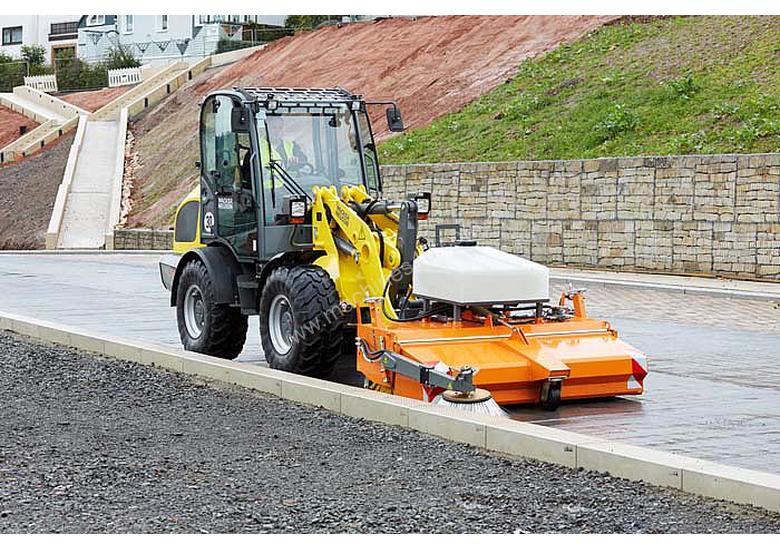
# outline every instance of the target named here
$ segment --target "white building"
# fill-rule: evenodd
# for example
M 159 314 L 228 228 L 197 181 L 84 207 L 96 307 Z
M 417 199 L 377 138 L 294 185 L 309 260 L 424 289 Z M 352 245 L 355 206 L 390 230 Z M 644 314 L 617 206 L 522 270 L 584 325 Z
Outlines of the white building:
M 248 22 L 282 26 L 286 16 L 194 15 L 85 15 L 80 19 L 78 29 L 78 57 L 91 62 L 103 60 L 110 49 L 120 46 L 126 48 L 143 63 L 166 63 L 184 60 L 190 62 L 215 53 L 220 40 L 241 40 L 243 25 Z
M 0 44 L 0 52 L 15 58 L 21 58 L 21 50 L 23 45 L 39 45 L 45 47 L 46 63 L 50 62 L 56 55 L 62 55 L 73 58 L 76 54 L 77 36 L 79 16 L 67 15 L 2 15 L 0 19 L 0 30 L 2 34 Z

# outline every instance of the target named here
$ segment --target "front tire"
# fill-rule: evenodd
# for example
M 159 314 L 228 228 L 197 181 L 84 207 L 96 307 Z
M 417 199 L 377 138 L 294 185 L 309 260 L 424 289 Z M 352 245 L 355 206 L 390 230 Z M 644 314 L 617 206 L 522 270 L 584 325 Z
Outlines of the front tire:
M 237 309 L 225 304 L 215 304 L 213 283 L 204 264 L 199 261 L 192 261 L 184 266 L 178 284 L 176 301 L 178 329 L 183 346 L 187 350 L 227 359 L 233 359 L 241 353 L 246 339 L 247 327 L 247 317 Z
M 263 288 L 260 303 L 260 336 L 266 359 L 272 368 L 309 376 L 322 378 L 330 375 L 341 353 L 343 328 L 343 318 L 339 305 L 339 299 L 334 283 L 323 269 L 315 266 L 280 266 L 270 274 Z

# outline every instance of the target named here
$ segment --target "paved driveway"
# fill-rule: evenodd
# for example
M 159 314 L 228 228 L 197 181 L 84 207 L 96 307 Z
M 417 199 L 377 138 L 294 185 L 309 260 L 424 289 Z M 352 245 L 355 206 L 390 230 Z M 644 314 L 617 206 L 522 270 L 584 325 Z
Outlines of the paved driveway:
M 553 414 L 534 407 L 514 407 L 512 413 L 515 418 L 589 434 L 780 474 L 780 311 L 773 302 L 674 294 L 653 290 L 612 288 L 593 288 L 588 294 L 590 313 L 610 320 L 625 339 L 649 355 L 651 372 L 646 380 L 647 392 L 641 397 L 566 404 Z M 90 330 L 179 347 L 174 310 L 167 306 L 168 294 L 161 288 L 154 255 L 4 255 L 0 255 L 0 310 Z M 256 319 L 252 319 L 247 346 L 238 360 L 256 363 L 262 361 Z M 350 361 L 345 361 L 335 374 L 338 380 L 353 384 L 357 379 Z

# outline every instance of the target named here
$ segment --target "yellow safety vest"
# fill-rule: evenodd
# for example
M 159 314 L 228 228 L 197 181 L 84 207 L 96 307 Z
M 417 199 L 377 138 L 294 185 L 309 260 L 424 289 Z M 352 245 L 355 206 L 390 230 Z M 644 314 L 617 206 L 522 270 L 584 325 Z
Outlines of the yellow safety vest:
M 274 147 L 268 145 L 268 143 L 264 138 L 260 140 L 260 153 L 261 163 L 264 168 L 267 164 L 265 157 L 264 159 L 266 151 L 270 148 L 271 154 L 271 158 L 276 161 L 280 161 L 284 160 Z M 282 143 L 285 154 L 288 159 L 294 155 L 294 142 L 285 139 Z M 278 189 L 284 186 L 279 176 L 276 175 L 272 178 L 266 179 L 264 185 L 267 189 L 271 189 L 271 181 L 275 182 L 275 187 Z

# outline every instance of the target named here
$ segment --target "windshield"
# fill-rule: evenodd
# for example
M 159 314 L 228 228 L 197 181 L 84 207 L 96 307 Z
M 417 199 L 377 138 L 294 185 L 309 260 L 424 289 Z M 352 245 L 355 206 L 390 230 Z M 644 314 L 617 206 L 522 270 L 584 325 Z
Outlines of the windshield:
M 318 186 L 364 185 L 375 192 L 378 188 L 376 157 L 367 118 L 361 111 L 356 118 L 347 107 L 319 108 L 316 112 L 308 112 L 304 110 L 282 109 L 266 115 L 265 120 L 258 120 L 258 130 L 260 154 L 268 211 L 278 211 L 283 197 L 294 193 L 292 188 L 300 187 L 311 197 L 311 187 Z M 361 141 L 366 155 L 367 182 L 363 175 L 361 159 Z

